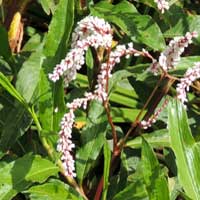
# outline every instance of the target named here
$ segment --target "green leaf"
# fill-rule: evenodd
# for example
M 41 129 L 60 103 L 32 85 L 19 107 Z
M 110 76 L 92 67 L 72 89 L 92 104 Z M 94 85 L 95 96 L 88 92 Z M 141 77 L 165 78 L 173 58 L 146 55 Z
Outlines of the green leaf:
M 12 70 L 9 64 L 4 60 L 0 58 L 0 70 L 3 74 L 8 75 L 12 75 Z
M 80 200 L 82 199 L 71 187 L 58 180 L 50 180 L 50 182 L 40 185 L 32 186 L 31 188 L 24 192 L 25 193 L 30 193 L 30 195 L 29 195 L 31 200 L 62 200 L 60 199 Z
M 170 72 L 175 76 L 179 76 L 184 74 L 187 69 L 193 66 L 194 66 L 195 61 L 196 62 L 199 62 L 200 60 L 200 56 L 190 56 L 186 57 L 182 57 L 181 59 L 176 66 L 175 69 L 174 69 Z
M 39 87 L 39 92 L 42 97 L 40 100 L 39 107 L 40 112 L 39 115 L 42 120 L 42 125 L 44 129 L 52 131 L 53 130 L 58 132 L 60 119 L 62 118 L 65 111 L 64 92 L 63 84 L 61 80 L 54 84 L 50 84 L 50 80 L 48 80 L 48 73 L 52 72 L 54 67 L 59 63 L 66 53 L 71 32 L 74 21 L 74 0 L 60 0 L 57 6 L 51 22 L 49 27 L 49 31 L 46 37 L 43 54 L 47 57 L 43 65 L 43 73 L 42 71 Z M 54 112 L 55 108 L 58 109 L 58 113 Z
M 0 55 L 4 57 L 7 62 L 12 55 L 9 45 L 8 39 L 8 35 L 7 32 L 4 27 L 0 26 L 0 39 L 1 43 L 0 48 Z
M 37 51 L 38 46 L 41 44 L 42 40 L 42 36 L 38 34 L 36 34 L 32 36 L 26 43 L 23 47 L 22 51 L 24 52 L 28 51 L 29 52 Z
M 57 6 L 51 22 L 49 26 L 49 30 L 46 39 L 44 49 L 44 53 L 47 57 L 51 56 L 53 57 L 57 57 L 61 58 L 61 52 L 56 52 L 57 50 L 62 51 L 62 55 L 65 55 L 68 42 L 72 28 L 73 24 L 74 16 L 74 0 L 60 0 L 58 5 Z
M 107 142 L 105 142 L 104 147 L 104 171 L 103 175 L 104 179 L 103 184 L 103 190 L 102 199 L 105 200 L 106 200 L 107 194 L 109 183 L 109 175 L 110 169 L 111 153 L 110 148 Z
M 43 9 L 46 13 L 48 15 L 51 13 L 49 12 L 53 12 L 55 8 L 54 1 L 50 0 L 39 0 L 39 2 L 41 5 Z
M 82 144 L 83 144 L 77 152 L 76 155 L 76 167 L 77 177 L 80 183 L 81 185 L 83 180 L 87 175 L 89 171 L 93 166 L 105 142 L 105 135 L 107 127 L 107 118 L 105 114 L 104 108 L 99 102 L 93 101 L 90 106 L 89 113 L 86 125 L 83 129 L 81 133 Z
M 129 184 L 126 188 L 114 196 L 113 200 L 126 200 L 124 199 L 129 200 L 147 200 L 148 198 L 148 194 L 146 190 L 145 185 L 139 180 L 134 183 Z
M 99 12 L 100 13 L 108 12 L 117 13 L 122 13 L 120 12 L 127 13 L 138 13 L 137 9 L 134 6 L 134 5 L 124 0 L 123 0 L 119 3 L 115 5 L 113 5 L 107 1 L 105 0 L 103 1 L 98 2 L 100 3 L 95 4 L 95 10 Z
M 40 183 L 44 182 L 47 178 L 58 173 L 58 168 L 52 163 L 48 160 L 44 159 L 39 156 L 29 155 L 25 155 L 24 157 L 20 158 L 15 161 L 9 163 L 0 169 L 0 200 L 9 200 L 13 198 L 16 194 L 24 190 L 28 187 L 34 183 Z
M 11 146 L 16 142 L 18 138 L 22 136 L 29 127 L 31 124 L 32 120 L 29 114 L 25 108 L 20 104 L 17 101 L 14 106 L 9 112 L 4 115 L 4 120 L 5 120 L 0 132 L 1 132 L 0 143 L 0 149 L 4 152 L 10 149 Z
M 39 102 L 39 115 L 42 126 L 44 130 L 53 130 L 53 111 L 52 98 L 52 94 L 50 82 L 49 83 L 48 78 L 45 73 L 43 68 L 42 67 L 40 75 L 39 90 L 40 95 Z
M 24 99 L 14 87 L 7 78 L 1 71 L 0 74 L 0 85 L 15 98 L 21 103 L 25 105 L 26 105 L 26 103 Z
M 32 99 L 35 93 L 38 86 L 40 74 L 40 72 L 43 60 L 44 60 L 44 56 L 42 54 L 42 49 L 43 45 L 40 45 L 37 50 L 37 51 L 32 53 L 30 57 L 23 63 L 22 67 L 19 72 L 17 76 L 16 88 L 19 92 L 24 98 L 27 102 L 30 102 Z
M 171 28 L 164 33 L 165 37 L 170 38 L 177 36 L 182 36 L 186 34 L 186 32 L 198 31 L 196 32 L 200 33 L 200 16 L 198 15 L 194 15 L 188 16 L 184 14 L 185 15 L 182 15 L 176 23 L 177 24 L 172 25 Z M 200 37 L 199 36 L 196 40 L 197 40 L 199 44 L 200 41 Z
M 134 121 L 140 111 L 139 109 L 132 109 L 120 107 L 112 107 L 111 109 L 111 113 L 113 120 L 113 122 L 121 123 L 126 122 L 124 123 L 132 122 Z
M 163 129 L 155 131 L 153 133 L 143 134 L 141 138 L 141 136 L 135 138 L 135 139 L 127 141 L 126 145 L 127 147 L 136 148 L 141 148 L 142 144 L 142 138 L 146 138 L 145 139 L 151 146 L 155 148 L 158 147 L 170 147 L 170 139 L 168 131 L 169 130 Z
M 152 149 L 148 143 L 143 138 L 142 145 L 142 163 L 143 175 L 147 190 L 149 195 L 149 199 L 155 200 L 157 199 L 158 200 L 162 199 L 165 200 L 169 200 L 169 194 L 167 182 L 165 177 L 160 168 L 159 163 Z
M 200 154 L 200 144 L 195 142 L 192 136 L 191 131 L 189 126 L 186 112 L 184 108 L 180 102 L 175 100 L 169 103 L 169 109 L 169 125 L 168 123 L 170 138 L 171 136 L 171 145 L 176 157 L 176 160 L 178 172 L 178 178 L 180 183 L 188 196 L 192 199 L 196 200 L 200 199 L 200 174 L 199 170 Z
M 126 9 L 122 10 L 119 4 L 114 6 L 114 8 L 110 10 L 100 9 L 102 5 L 100 4 L 101 5 L 96 4 L 95 6 L 90 8 L 91 10 L 92 15 L 95 15 L 101 17 L 110 22 L 113 23 L 117 26 L 123 31 L 130 37 L 132 41 L 141 43 L 146 45 L 150 47 L 155 50 L 163 50 L 165 47 L 165 42 L 163 36 L 159 27 L 153 20 L 150 16 L 146 15 L 142 15 L 138 13 L 134 12 L 130 12 L 130 9 L 127 13 Z M 116 9 L 117 5 L 119 9 Z M 105 2 L 103 5 L 104 6 Z
M 87 74 L 88 80 L 90 84 L 91 87 L 92 85 L 94 74 L 94 68 L 93 70 L 94 65 L 94 61 L 92 52 L 91 48 L 89 48 L 86 53 L 86 59 L 85 57 L 86 61 L 87 69 Z

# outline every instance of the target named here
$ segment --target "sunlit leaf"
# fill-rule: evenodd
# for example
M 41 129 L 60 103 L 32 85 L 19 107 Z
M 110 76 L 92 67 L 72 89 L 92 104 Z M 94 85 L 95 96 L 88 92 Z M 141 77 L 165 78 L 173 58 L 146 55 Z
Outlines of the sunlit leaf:
M 189 126 L 186 112 L 183 106 L 179 101 L 175 101 L 170 102 L 169 109 L 169 132 L 171 139 L 171 145 L 176 157 L 176 160 L 178 172 L 178 178 L 185 191 L 188 196 L 192 199 L 198 200 L 200 197 L 200 174 L 199 170 L 200 154 L 200 144 L 195 142 L 195 141 L 191 133 L 190 127 Z
M 45 181 L 49 176 L 56 175 L 58 172 L 58 168 L 52 163 L 48 160 L 44 159 L 39 156 L 27 155 L 23 156 L 25 157 L 20 158 L 15 161 L 11 162 L 0 169 L 0 199 L 3 200 L 9 200 L 13 197 L 18 193 L 26 189 L 34 183 L 41 183 Z

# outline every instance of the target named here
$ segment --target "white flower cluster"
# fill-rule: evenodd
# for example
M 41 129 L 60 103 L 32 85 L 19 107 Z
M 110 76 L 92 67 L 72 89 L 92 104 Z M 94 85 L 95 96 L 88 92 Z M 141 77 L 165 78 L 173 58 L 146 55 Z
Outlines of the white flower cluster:
M 168 10 L 169 8 L 169 3 L 167 1 L 163 0 L 154 0 L 154 1 L 157 5 L 158 9 L 160 10 L 162 14 L 166 11 L 164 10 Z
M 97 77 L 97 84 L 93 92 L 86 92 L 83 98 L 78 98 L 73 100 L 73 102 L 67 104 L 67 107 L 70 111 L 63 116 L 61 123 L 61 129 L 59 133 L 60 137 L 58 143 L 57 150 L 62 153 L 61 161 L 62 160 L 66 175 L 74 177 L 76 176 L 73 157 L 71 154 L 72 148 L 74 148 L 74 145 L 71 140 L 72 128 L 74 123 L 75 117 L 74 113 L 76 109 L 83 107 L 83 109 L 86 109 L 89 101 L 93 100 L 97 100 L 103 102 L 107 100 L 107 88 L 109 79 L 111 76 L 111 72 L 116 63 L 119 63 L 122 56 L 126 56 L 127 58 L 131 55 L 139 56 L 140 55 L 147 57 L 153 60 L 152 56 L 145 50 L 139 51 L 133 48 L 133 44 L 129 43 L 127 48 L 125 45 L 120 45 L 116 46 L 115 50 L 111 51 L 106 62 L 101 64 L 99 75 Z M 49 74 L 49 78 L 54 82 L 59 80 L 60 76 L 64 75 L 64 79 L 67 84 L 76 77 L 76 71 L 80 69 L 85 62 L 84 56 L 90 45 L 96 49 L 99 47 L 103 47 L 107 49 L 111 48 L 112 40 L 112 34 L 110 25 L 102 19 L 95 17 L 89 16 L 80 21 L 73 34 L 72 38 L 72 42 L 71 49 L 67 55 L 65 59 L 62 60 L 60 64 L 56 66 L 52 74 Z
M 187 102 L 186 92 L 189 91 L 189 87 L 191 86 L 192 82 L 199 78 L 200 78 L 200 62 L 196 62 L 193 67 L 188 69 L 185 74 L 183 78 L 181 78 L 180 83 L 177 84 L 177 89 L 176 87 L 177 94 L 177 98 L 184 104 L 186 102 Z
M 160 108 L 157 109 L 155 113 L 154 113 L 152 117 L 151 117 L 147 120 L 142 120 L 140 123 L 141 128 L 146 129 L 152 126 L 152 124 L 154 124 L 157 120 L 160 114 L 167 105 L 169 101 L 167 100 L 169 99 L 165 99 L 165 100 Z
M 72 142 L 71 139 L 72 127 L 74 122 L 74 118 L 75 118 L 73 110 L 70 110 L 70 112 L 66 113 L 63 118 L 61 122 L 61 129 L 59 133 L 60 138 L 59 138 L 57 147 L 57 151 L 61 152 L 62 154 L 61 158 L 65 172 L 65 175 L 68 176 L 75 177 L 76 175 L 74 172 L 75 169 L 74 164 L 74 160 L 72 155 L 71 154 L 72 148 L 76 147 L 75 146 Z
M 79 22 L 72 36 L 72 41 L 71 50 L 67 53 L 66 57 L 62 60 L 60 64 L 56 65 L 52 74 L 49 74 L 49 78 L 54 82 L 56 82 L 63 74 L 66 85 L 72 80 L 76 79 L 76 74 L 77 72 L 85 62 L 85 58 L 84 57 L 85 53 L 90 46 L 95 48 L 102 47 L 107 48 L 111 47 L 112 41 L 112 35 L 111 26 L 106 22 L 102 19 L 96 18 L 98 17 L 88 16 Z
M 108 83 L 108 81 L 111 76 L 111 72 L 116 63 L 119 63 L 122 56 L 126 56 L 127 58 L 132 54 L 136 56 L 140 55 L 144 56 L 151 57 L 148 53 L 148 52 L 144 50 L 141 52 L 133 48 L 133 44 L 129 42 L 128 47 L 127 49 L 125 45 L 118 45 L 115 50 L 110 52 L 110 55 L 107 62 L 106 63 L 102 63 L 99 74 L 97 77 L 97 84 L 93 93 L 91 92 L 87 92 L 85 93 L 83 98 L 79 98 L 75 99 L 71 103 L 67 103 L 67 108 L 69 109 L 69 113 L 65 114 L 62 120 L 61 125 L 60 138 L 58 144 L 58 151 L 62 153 L 61 161 L 62 159 L 64 166 L 64 167 L 66 171 L 66 175 L 73 176 L 77 175 L 74 172 L 74 161 L 70 153 L 72 148 L 74 147 L 74 144 L 72 144 L 71 139 L 72 127 L 75 119 L 74 112 L 77 109 L 83 107 L 83 109 L 86 109 L 89 101 L 93 100 L 97 100 L 101 102 L 105 101 L 107 98 L 106 86 Z
M 159 62 L 158 63 L 155 59 L 150 68 L 150 70 L 156 75 L 160 67 L 165 71 L 167 71 L 171 69 L 174 69 L 180 59 L 181 54 L 183 53 L 185 48 L 189 46 L 188 45 L 192 43 L 192 39 L 197 37 L 198 36 L 197 32 L 193 31 L 195 32 L 189 33 L 191 32 L 187 32 L 185 36 L 180 37 L 176 37 L 172 40 L 170 41 L 168 46 L 167 47 L 161 54 L 159 58 Z
M 151 60 L 152 58 L 148 52 L 147 52 L 144 48 L 142 52 L 137 50 L 133 48 L 133 44 L 131 43 L 129 43 L 127 48 L 125 45 L 120 45 L 116 46 L 116 49 L 110 52 L 109 58 L 107 62 L 106 63 L 102 63 L 101 67 L 100 72 L 97 78 L 97 84 L 95 87 L 95 89 L 94 94 L 97 95 L 98 99 L 106 100 L 107 96 L 106 87 L 107 82 L 108 84 L 108 79 L 112 76 L 111 72 L 116 63 L 119 63 L 122 56 L 126 56 L 127 59 L 128 57 L 129 59 L 130 55 L 139 56 L 139 55 L 147 57 L 149 57 Z

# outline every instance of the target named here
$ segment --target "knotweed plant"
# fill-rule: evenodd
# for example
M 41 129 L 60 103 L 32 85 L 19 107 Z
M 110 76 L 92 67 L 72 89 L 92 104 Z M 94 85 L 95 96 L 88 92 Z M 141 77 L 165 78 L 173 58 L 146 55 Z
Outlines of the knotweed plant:
M 21 200 L 36 199 L 79 199 L 90 200 L 163 199 L 167 200 L 189 199 L 200 200 L 199 143 L 199 122 L 200 60 L 199 51 L 200 43 L 199 12 L 200 2 L 166 0 L 142 1 L 134 0 L 110 1 L 96 0 L 86 1 L 82 0 L 36 1 L 26 0 L 22 1 L 0 1 L 0 153 L 0 199 L 5 200 L 17 199 Z
M 99 48 L 104 48 L 108 53 L 106 61 L 101 64 L 99 72 L 97 76 L 97 83 L 94 88 L 94 91 L 85 93 L 83 98 L 74 99 L 72 103 L 67 103 L 67 107 L 69 112 L 65 114 L 61 122 L 61 129 L 59 133 L 60 138 L 59 139 L 57 149 L 62 154 L 61 158 L 65 171 L 66 176 L 70 176 L 74 177 L 76 176 L 73 158 L 71 154 L 72 150 L 75 146 L 71 140 L 72 136 L 72 128 L 75 120 L 75 116 L 74 112 L 79 108 L 86 109 L 90 101 L 97 100 L 103 103 L 107 108 L 108 100 L 108 87 L 109 79 L 112 75 L 112 71 L 116 64 L 119 63 L 122 56 L 128 58 L 131 56 L 141 56 L 148 57 L 152 62 L 150 69 L 153 73 L 157 73 L 160 69 L 166 74 L 170 69 L 174 69 L 177 63 L 180 59 L 180 56 L 188 45 L 192 43 L 192 38 L 198 37 L 196 32 L 188 33 L 184 36 L 180 37 L 176 37 L 170 41 L 166 49 L 160 54 L 159 61 L 157 61 L 144 49 L 140 51 L 133 48 L 133 43 L 129 43 L 126 45 L 118 45 L 114 48 L 112 48 L 112 39 L 113 39 L 111 26 L 107 22 L 100 18 L 91 16 L 89 16 L 78 22 L 78 23 L 72 36 L 72 43 L 70 51 L 62 61 L 54 69 L 53 73 L 49 74 L 49 78 L 54 82 L 58 81 L 62 75 L 67 85 L 76 78 L 77 71 L 85 64 L 85 58 L 84 56 L 89 47 L 93 47 L 97 52 Z M 177 97 L 184 103 L 186 100 L 186 91 L 194 80 L 199 77 L 199 64 L 196 62 L 196 67 L 187 71 L 185 77 L 181 79 L 181 83 L 178 84 L 177 89 L 178 94 Z M 157 109 L 153 115 L 146 120 L 142 120 L 140 124 L 142 128 L 146 129 L 152 126 L 152 124 L 156 122 L 159 115 L 166 106 L 168 102 L 167 98 L 161 107 Z M 169 8 L 167 3 L 163 1 L 158 1 L 158 6 L 164 13 L 164 10 Z

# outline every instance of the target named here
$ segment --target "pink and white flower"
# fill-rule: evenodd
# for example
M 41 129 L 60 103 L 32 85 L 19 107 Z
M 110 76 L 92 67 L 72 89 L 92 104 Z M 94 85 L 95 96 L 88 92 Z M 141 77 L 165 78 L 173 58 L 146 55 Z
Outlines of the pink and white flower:
M 169 8 L 169 3 L 167 1 L 163 0 L 154 0 L 154 1 L 157 5 L 158 9 L 160 10 L 162 14 L 166 11 L 164 10 L 168 10 Z
M 188 69 L 185 74 L 183 78 L 181 78 L 180 83 L 177 84 L 177 88 L 176 89 L 177 93 L 177 97 L 183 104 L 188 101 L 187 98 L 186 94 L 189 90 L 190 85 L 191 87 L 192 82 L 199 78 L 200 78 L 200 62 L 196 62 L 193 67 Z

